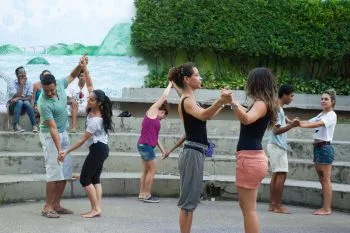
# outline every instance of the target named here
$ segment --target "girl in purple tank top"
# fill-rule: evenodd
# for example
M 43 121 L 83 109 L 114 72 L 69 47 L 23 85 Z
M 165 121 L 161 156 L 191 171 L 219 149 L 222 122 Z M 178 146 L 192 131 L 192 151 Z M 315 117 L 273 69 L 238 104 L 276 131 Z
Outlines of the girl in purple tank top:
M 147 111 L 142 123 L 141 130 L 141 134 L 137 144 L 137 148 L 140 154 L 142 161 L 142 172 L 140 180 L 140 189 L 138 199 L 145 202 L 152 203 L 158 203 L 159 199 L 151 195 L 151 188 L 156 170 L 156 161 L 155 148 L 157 145 L 161 152 L 163 157 L 166 153 L 163 147 L 158 140 L 159 131 L 161 126 L 160 123 L 161 120 L 166 118 L 168 114 L 168 110 L 166 106 L 166 101 L 169 94 L 172 86 L 170 81 L 167 87 L 161 96 Z

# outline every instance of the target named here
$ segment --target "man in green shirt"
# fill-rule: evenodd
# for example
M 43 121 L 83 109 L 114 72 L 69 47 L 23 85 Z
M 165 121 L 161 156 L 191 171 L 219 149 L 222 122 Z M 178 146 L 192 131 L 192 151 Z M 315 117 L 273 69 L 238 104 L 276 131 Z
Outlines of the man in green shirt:
M 83 56 L 78 64 L 67 78 L 56 80 L 52 74 L 46 74 L 41 81 L 42 87 L 42 93 L 38 101 L 38 108 L 40 115 L 40 131 L 39 136 L 43 148 L 45 159 L 45 164 L 47 181 L 46 188 L 46 202 L 42 211 L 42 215 L 49 218 L 58 218 L 60 214 L 72 214 L 73 212 L 60 206 L 60 200 L 66 185 L 66 181 L 72 178 L 72 162 L 71 155 L 67 156 L 62 163 L 58 163 L 57 160 L 58 154 L 65 149 L 69 148 L 70 144 L 68 134 L 66 130 L 68 126 L 67 103 L 67 98 L 65 90 L 70 83 L 77 77 L 82 68 L 86 65 L 88 61 L 86 56 Z

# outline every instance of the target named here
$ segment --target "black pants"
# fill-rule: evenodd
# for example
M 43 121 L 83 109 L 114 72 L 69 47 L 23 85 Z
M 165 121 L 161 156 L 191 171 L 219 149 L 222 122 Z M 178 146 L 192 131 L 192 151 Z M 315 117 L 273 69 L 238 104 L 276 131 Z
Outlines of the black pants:
M 109 152 L 109 148 L 108 145 L 101 142 L 99 142 L 92 144 L 89 148 L 89 153 L 85 160 L 84 164 L 83 165 L 80 177 L 80 182 L 83 187 L 85 187 L 91 184 L 99 184 L 100 182 L 100 176 L 102 172 L 104 162 L 108 156 Z

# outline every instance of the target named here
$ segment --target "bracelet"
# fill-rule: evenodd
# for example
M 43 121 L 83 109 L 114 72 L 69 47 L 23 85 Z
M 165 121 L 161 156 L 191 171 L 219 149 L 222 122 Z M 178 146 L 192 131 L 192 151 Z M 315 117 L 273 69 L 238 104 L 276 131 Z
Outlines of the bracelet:
M 238 104 L 234 103 L 231 104 L 231 109 L 233 110 L 238 108 Z

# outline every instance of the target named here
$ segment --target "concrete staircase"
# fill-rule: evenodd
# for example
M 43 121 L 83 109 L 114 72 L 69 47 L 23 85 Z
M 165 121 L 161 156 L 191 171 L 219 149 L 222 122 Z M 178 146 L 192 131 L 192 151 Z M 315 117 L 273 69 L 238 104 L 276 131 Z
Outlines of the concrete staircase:
M 42 151 L 38 135 L 31 133 L 16 133 L 0 131 L 0 203 L 16 202 L 31 199 L 44 199 L 45 183 L 45 171 Z M 105 164 L 102 180 L 105 195 L 137 195 L 139 186 L 140 159 L 136 149 L 136 144 L 139 134 L 142 118 L 122 118 L 114 117 L 116 132 L 111 134 L 109 144 L 111 152 L 109 157 Z M 294 129 L 288 133 L 290 143 L 289 158 L 290 170 L 283 197 L 284 203 L 313 206 L 320 206 L 322 202 L 321 189 L 312 161 L 312 130 Z M 235 159 L 234 155 L 239 133 L 239 125 L 238 121 L 216 120 L 208 122 L 208 136 L 217 145 L 214 157 L 206 159 L 205 164 L 203 191 L 205 194 L 209 189 L 205 187 L 215 187 L 221 198 L 237 199 L 237 192 L 235 186 Z M 334 145 L 336 152 L 336 160 L 332 169 L 333 194 L 333 207 L 345 211 L 350 211 L 350 134 L 349 136 L 350 125 L 337 125 Z M 179 196 L 178 157 L 179 149 L 166 160 L 158 160 L 158 170 L 153 189 L 154 193 L 161 197 L 168 196 Z M 160 138 L 166 148 L 170 148 L 183 133 L 182 125 L 179 120 L 169 119 L 162 122 L 162 126 Z M 65 197 L 75 197 L 86 196 L 78 181 L 71 180 L 68 184 L 64 194 Z M 73 153 L 73 171 L 79 173 L 88 149 L 83 147 Z M 268 201 L 270 178 L 265 178 L 259 191 L 259 201 Z M 71 134 L 71 142 L 75 142 L 80 137 L 82 133 Z M 79 119 L 80 130 L 82 131 L 84 126 L 84 119 Z

